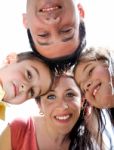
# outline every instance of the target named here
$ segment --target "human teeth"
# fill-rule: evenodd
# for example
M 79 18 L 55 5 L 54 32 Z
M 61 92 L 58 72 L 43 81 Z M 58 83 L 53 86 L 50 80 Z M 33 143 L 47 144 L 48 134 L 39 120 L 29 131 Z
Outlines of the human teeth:
M 52 11 L 58 9 L 57 5 L 56 7 L 45 8 L 41 10 L 43 11 L 41 12 L 47 12 Z
M 61 120 L 65 120 L 69 118 L 70 116 L 71 115 L 68 115 L 64 116 L 56 116 L 56 119 Z

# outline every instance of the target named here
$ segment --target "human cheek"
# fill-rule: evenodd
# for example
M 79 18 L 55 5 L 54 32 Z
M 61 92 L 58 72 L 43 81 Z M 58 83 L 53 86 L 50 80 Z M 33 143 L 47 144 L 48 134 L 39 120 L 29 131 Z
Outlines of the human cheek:
M 99 77 L 105 78 L 105 79 L 109 80 L 110 76 L 110 74 L 108 68 L 104 67 L 98 67 L 95 72 L 97 73 L 95 74 Z
M 75 100 L 77 101 L 73 101 L 68 103 L 69 107 L 70 107 L 75 110 L 82 108 L 81 107 L 81 97 L 79 101 Z
M 94 105 L 95 100 L 92 94 L 88 91 L 84 94 L 85 101 L 86 99 L 88 101 L 90 105 Z

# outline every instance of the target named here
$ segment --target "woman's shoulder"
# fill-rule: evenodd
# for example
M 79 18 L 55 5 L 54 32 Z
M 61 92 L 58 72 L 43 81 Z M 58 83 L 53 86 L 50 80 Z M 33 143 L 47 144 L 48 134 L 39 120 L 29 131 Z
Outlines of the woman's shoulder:
M 12 131 L 16 130 L 21 131 L 19 130 L 23 131 L 21 130 L 25 131 L 25 129 L 30 128 L 28 127 L 32 126 L 33 123 L 32 118 L 18 118 L 14 119 L 12 122 L 11 121 L 9 125 L 10 125 L 11 130 L 14 130 Z

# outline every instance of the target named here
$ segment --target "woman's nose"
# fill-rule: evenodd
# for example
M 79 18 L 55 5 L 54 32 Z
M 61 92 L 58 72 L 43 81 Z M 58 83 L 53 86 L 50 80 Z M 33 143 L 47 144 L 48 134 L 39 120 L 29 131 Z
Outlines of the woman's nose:
M 62 101 L 59 103 L 59 106 L 63 109 L 68 109 L 69 107 L 67 103 L 68 102 Z

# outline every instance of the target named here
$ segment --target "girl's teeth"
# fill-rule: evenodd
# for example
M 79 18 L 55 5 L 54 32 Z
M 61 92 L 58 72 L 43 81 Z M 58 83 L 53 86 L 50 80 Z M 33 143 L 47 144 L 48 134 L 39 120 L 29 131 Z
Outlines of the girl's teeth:
M 68 115 L 64 116 L 56 116 L 56 119 L 61 120 L 65 120 L 69 118 L 70 116 L 71 115 Z

